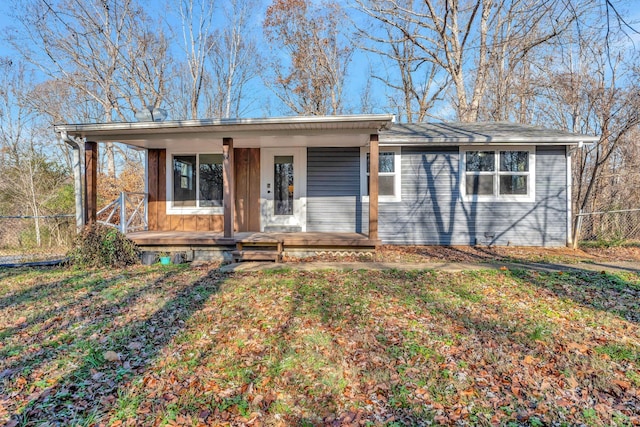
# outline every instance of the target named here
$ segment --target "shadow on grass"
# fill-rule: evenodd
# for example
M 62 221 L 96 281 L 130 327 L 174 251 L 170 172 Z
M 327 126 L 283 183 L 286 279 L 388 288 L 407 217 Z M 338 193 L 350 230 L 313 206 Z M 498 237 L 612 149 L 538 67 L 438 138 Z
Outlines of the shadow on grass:
M 266 419 L 275 414 L 288 425 L 342 425 L 358 420 L 381 424 L 417 425 L 451 413 L 453 405 L 469 403 L 459 396 L 465 381 L 452 376 L 458 362 L 477 363 L 468 353 L 455 353 L 454 347 L 466 345 L 465 350 L 477 356 L 496 355 L 507 348 L 521 358 L 536 345 L 536 314 L 523 309 L 525 322 L 515 321 L 509 313 L 500 314 L 501 307 L 483 309 L 483 294 L 474 287 L 476 283 L 491 283 L 492 278 L 485 273 L 450 275 L 429 271 L 335 272 L 285 272 L 239 274 L 229 279 L 214 269 L 193 282 L 173 283 L 172 270 L 114 303 L 101 305 L 93 321 L 102 321 L 100 341 L 91 337 L 92 331 L 82 316 L 75 318 L 73 345 L 79 352 L 74 369 L 65 372 L 56 383 L 30 394 L 13 420 L 25 424 L 87 424 L 113 411 L 120 394 L 146 387 L 141 380 L 164 349 L 193 351 L 193 343 L 175 346 L 169 342 L 184 330 L 188 319 L 197 320 L 195 328 L 224 329 L 224 333 L 213 332 L 201 344 L 196 366 L 223 368 L 207 374 L 207 380 L 234 385 L 225 397 L 214 391 L 196 405 L 182 401 L 175 405 L 175 413 L 187 413 L 197 417 L 200 411 L 208 412 L 207 422 L 234 421 L 220 418 L 220 413 L 259 410 Z M 634 302 L 624 297 L 636 285 L 617 276 L 590 272 L 570 273 L 519 271 L 495 272 L 555 293 L 560 298 L 570 298 L 581 304 L 620 315 L 615 308 L 595 304 L 616 294 L 629 304 Z M 163 307 L 130 323 L 126 321 L 130 308 L 157 293 L 167 297 Z M 249 391 L 255 386 L 260 393 L 291 393 L 296 410 L 286 411 L 277 397 L 267 397 L 259 403 Z M 162 381 L 175 374 L 181 384 L 196 373 L 180 379 L 181 369 L 161 364 L 152 370 Z M 260 343 L 255 350 L 229 345 L 242 335 Z M 225 281 L 230 287 L 228 299 L 226 292 L 200 312 L 210 295 L 216 294 Z M 169 403 L 158 396 L 148 421 L 168 408 Z M 109 349 L 120 354 L 121 361 L 106 362 L 102 354 Z M 429 399 L 418 399 L 415 392 L 418 387 L 429 390 Z M 529 410 L 507 402 L 508 410 Z M 479 402 L 477 406 L 490 412 L 497 410 Z M 30 356 L 30 364 L 36 364 L 40 357 Z M 508 362 L 507 356 L 492 363 Z M 499 369 L 500 366 L 467 369 Z M 142 393 L 140 399 L 156 399 Z M 63 326 L 57 326 L 57 333 L 64 333 Z M 489 418 L 478 418 L 489 426 Z M 78 309 L 89 306 L 79 301 Z M 453 418 L 436 422 L 453 423 Z M 283 293 L 291 298 L 278 300 Z M 631 305 L 623 314 L 630 315 Z M 438 414 L 434 402 L 441 406 Z M 268 378 L 268 385 L 259 385 Z M 495 350 L 483 349 L 495 345 Z
M 335 331 L 358 340 L 359 327 L 376 322 L 367 310 L 367 303 L 357 302 L 363 297 L 370 301 L 378 295 L 402 307 L 430 313 L 437 321 L 428 326 L 431 337 L 438 337 L 443 347 L 455 347 L 458 343 L 457 332 L 481 346 L 486 356 L 495 358 L 497 372 L 512 362 L 512 351 L 518 358 L 549 351 L 542 343 L 554 328 L 532 311 L 523 310 L 519 318 L 500 316 L 495 310 L 482 310 L 483 296 L 473 289 L 472 273 L 462 278 L 460 284 L 429 272 L 410 272 L 388 271 L 360 273 L 362 289 L 347 289 L 351 284 L 327 282 L 322 273 L 297 277 L 288 317 L 280 331 L 281 355 L 300 353 L 300 346 L 291 347 L 292 326 L 305 324 L 310 317 L 325 327 L 327 332 Z M 406 316 L 414 316 L 410 309 L 396 314 L 400 320 L 397 328 L 379 327 L 375 341 L 362 342 L 354 353 L 348 352 L 348 366 L 358 367 L 361 383 L 352 385 L 370 401 L 376 401 L 378 413 L 364 412 L 359 415 L 344 409 L 344 398 L 342 390 L 316 395 L 313 401 L 299 401 L 304 411 L 312 413 L 320 407 L 332 412 L 331 418 L 336 425 L 355 416 L 373 422 L 389 420 L 406 425 L 415 425 L 426 420 L 434 420 L 439 416 L 432 406 L 418 400 L 413 392 L 420 380 L 436 403 L 452 406 L 463 402 L 464 380 L 457 382 L 448 377 L 437 378 L 437 372 L 444 374 L 451 368 L 436 346 L 426 344 L 415 337 Z M 587 271 L 571 272 L 541 272 L 518 270 L 496 273 L 517 279 L 526 286 L 531 285 L 549 290 L 560 299 L 569 298 L 579 305 L 606 312 L 637 323 L 639 316 L 638 283 L 612 274 Z M 411 376 L 412 364 L 415 360 L 441 367 L 431 372 L 432 377 L 419 379 Z M 317 419 L 290 414 L 286 420 L 292 425 L 317 425 Z M 346 350 L 334 340 L 324 345 L 329 354 Z M 367 381 L 375 379 L 389 386 L 382 389 L 368 388 Z M 611 384 L 598 387 L 607 396 L 615 396 Z M 527 412 L 530 408 L 516 405 L 510 410 Z M 536 388 L 522 390 L 523 395 L 539 393 Z M 562 373 L 555 371 L 549 378 L 560 378 Z M 445 290 L 445 294 L 436 294 L 432 290 L 441 288 Z M 557 344 L 563 346 L 564 338 L 556 336 Z M 312 383 L 304 384 L 303 378 L 301 387 L 311 387 Z M 491 277 L 480 279 L 490 283 Z M 499 377 L 504 381 L 510 381 L 509 377 Z M 340 359 L 333 362 L 340 367 Z M 477 413 L 478 420 L 485 415 Z
M 376 298 L 368 292 L 375 288 L 375 282 L 360 279 L 371 276 L 366 272 L 354 272 L 356 278 L 346 278 L 340 274 L 334 281 L 330 273 L 326 276 L 321 272 L 299 275 L 293 286 L 288 318 L 279 331 L 281 335 L 283 360 L 288 355 L 298 355 L 300 361 L 297 367 L 308 370 L 308 376 L 298 372 L 298 383 L 301 388 L 313 391 L 307 393 L 306 401 L 300 400 L 303 411 L 313 416 L 287 415 L 285 419 L 289 425 L 357 425 L 361 423 L 381 422 L 393 425 L 422 425 L 436 416 L 427 408 L 410 400 L 407 390 L 397 372 L 392 348 L 396 345 L 402 345 L 403 337 L 390 330 L 379 329 L 376 341 L 367 341 L 360 329 L 376 322 L 368 308 L 368 298 Z M 314 356 L 317 350 L 301 347 L 300 343 L 292 343 L 290 338 L 300 332 L 293 330 L 310 322 L 318 322 L 320 341 L 323 335 L 329 338 L 324 342 L 316 343 L 312 335 L 306 336 L 308 347 L 322 347 L 321 357 L 328 359 L 314 366 Z M 407 279 L 407 283 L 399 287 L 392 286 L 392 291 L 403 300 L 407 295 L 401 295 L 400 289 L 422 279 L 423 275 L 397 271 L 393 271 L 386 274 Z M 377 406 L 375 411 L 363 408 L 364 402 L 355 401 L 364 396 Z M 347 349 L 352 343 L 337 340 L 334 334 L 346 336 L 359 344 L 355 347 Z M 348 387 L 341 383 L 345 378 L 352 376 L 356 372 L 363 377 L 350 382 Z M 370 385 L 378 380 L 383 388 Z M 345 406 L 345 399 L 353 399 L 352 404 Z M 330 367 L 339 368 L 330 376 Z M 322 416 L 322 422 L 318 423 L 318 416 Z
M 625 271 L 640 274 L 640 263 L 633 263 L 635 264 L 627 263 L 629 264 L 597 262 L 593 261 L 589 264 L 603 268 L 603 270 L 608 270 Z
M 0 310 L 12 306 L 42 298 L 42 292 L 53 287 L 65 285 L 71 281 L 78 281 L 89 275 L 89 273 L 84 273 L 74 276 L 74 279 L 68 279 L 50 282 L 43 282 L 33 286 L 27 287 L 19 291 L 0 297 Z M 0 280 L 4 280 L 11 277 L 16 277 L 25 273 L 25 271 L 37 271 L 39 270 L 30 268 L 28 269 L 8 269 L 4 272 L 0 272 Z
M 102 312 L 114 307 L 119 307 L 129 303 L 155 285 L 155 283 L 151 283 L 141 289 L 137 289 L 136 294 L 128 295 L 122 302 L 112 303 L 108 301 L 96 305 L 96 300 L 100 292 L 106 291 L 126 279 L 133 279 L 144 274 L 127 274 L 126 277 L 118 276 L 105 280 L 99 277 L 92 278 L 90 273 L 82 273 L 67 279 L 35 286 L 15 297 L 9 305 L 28 303 L 35 305 L 47 305 L 53 307 L 38 314 L 37 316 L 28 317 L 22 324 L 0 330 L 0 338 L 6 339 L 41 324 L 39 332 L 45 332 L 49 335 L 65 329 L 67 325 L 79 322 L 90 322 L 94 320 L 87 316 L 87 312 L 97 311 Z M 58 300 L 52 301 L 48 298 L 55 294 L 59 298 L 59 288 L 69 284 L 70 288 L 64 294 L 85 290 L 86 294 L 80 297 L 71 298 L 67 303 L 62 303 Z M 169 278 L 169 274 L 162 279 Z M 69 312 L 74 313 L 70 317 Z
M 87 325 L 77 325 L 72 342 L 78 360 L 66 360 L 76 365 L 74 369 L 65 373 L 52 385 L 30 394 L 25 401 L 17 403 L 21 408 L 15 407 L 12 419 L 20 425 L 37 425 L 44 423 L 51 425 L 91 424 L 92 417 L 106 411 L 113 402 L 120 386 L 143 374 L 146 368 L 173 337 L 182 330 L 186 320 L 206 302 L 208 296 L 216 292 L 223 278 L 215 269 L 193 282 L 184 284 L 171 281 L 176 271 L 170 270 L 158 279 L 147 284 L 116 303 L 99 306 L 99 311 L 87 314 L 90 318 L 83 321 L 87 323 L 102 321 L 105 325 L 100 329 L 85 329 Z M 142 302 L 154 292 L 169 297 L 162 307 L 147 317 L 128 323 L 122 321 L 133 304 Z M 109 350 L 119 354 L 119 361 L 105 360 L 104 353 Z M 31 356 L 31 364 L 40 362 L 38 356 Z M 141 344 L 134 349 L 129 345 L 133 340 Z M 92 332 L 101 334 L 98 340 L 91 336 Z M 59 354 L 64 352 L 62 348 L 55 352 Z M 20 364 L 25 364 L 26 360 L 21 358 Z M 64 364 L 65 360 L 58 360 L 59 364 Z M 83 320 L 81 315 L 75 320 Z M 68 352 L 71 346 L 65 346 Z
M 508 274 L 525 282 L 551 292 L 561 299 L 569 299 L 585 307 L 609 313 L 628 321 L 640 324 L 640 276 L 636 276 L 635 280 L 621 278 L 619 275 L 604 271 L 596 272 L 578 268 L 560 268 L 556 271 L 545 269 L 538 270 L 524 267 L 510 270 Z
M 416 382 L 422 381 L 439 404 L 455 400 L 458 390 L 453 389 L 446 373 L 420 379 L 413 377 L 415 370 L 412 365 L 417 360 L 436 367 L 446 362 L 437 347 L 422 342 L 405 322 L 404 315 L 415 316 L 412 310 L 431 313 L 442 319 L 442 324 L 429 325 L 430 332 L 441 340 L 443 346 L 454 345 L 448 340 L 456 340 L 448 326 L 455 324 L 458 331 L 467 329 L 477 336 L 480 343 L 497 342 L 506 347 L 515 342 L 522 343 L 522 347 L 534 346 L 533 341 L 527 338 L 528 325 L 515 325 L 508 320 L 501 321 L 468 312 L 464 306 L 452 304 L 445 296 L 434 294 L 433 289 L 437 288 L 441 277 L 429 271 L 402 271 L 393 270 L 380 272 L 352 272 L 348 277 L 339 272 L 335 282 L 331 280 L 332 273 L 318 272 L 311 273 L 285 272 L 268 273 L 275 281 L 295 277 L 294 282 L 289 288 L 292 296 L 287 310 L 288 314 L 276 331 L 277 351 L 267 351 L 279 357 L 272 364 L 288 367 L 277 373 L 286 387 L 308 391 L 298 394 L 296 402 L 301 411 L 311 415 L 287 414 L 283 416 L 288 425 L 349 425 L 354 422 L 389 423 L 396 425 L 420 425 L 433 422 L 439 415 L 433 406 L 415 397 Z M 370 327 L 378 322 L 369 309 L 369 304 L 378 299 L 388 301 L 390 305 L 398 305 L 408 310 L 388 314 L 399 319 L 398 327 L 377 327 L 374 341 L 362 335 L 362 329 Z M 309 350 L 299 339 L 300 327 L 318 329 L 314 332 L 306 331 L 305 338 L 310 339 L 315 334 L 328 336 L 327 341 L 310 343 L 322 349 L 321 361 L 314 364 L 315 350 Z M 331 367 L 355 371 L 360 375 L 345 388 L 340 382 L 341 378 L 330 377 Z M 455 285 L 447 289 L 458 298 L 481 304 L 478 296 L 464 286 Z M 336 341 L 336 334 L 354 342 Z M 345 398 L 353 400 L 351 407 L 345 407 Z M 445 368 L 436 368 L 434 372 L 446 372 Z M 290 367 L 292 358 L 297 363 Z M 344 372 L 348 377 L 353 372 Z
M 227 421 L 234 425 L 234 417 L 238 417 L 241 426 L 241 413 L 260 412 L 265 425 L 281 424 L 294 426 L 303 425 L 318 425 L 318 417 L 333 416 L 335 421 L 357 415 L 344 412 L 341 407 L 344 391 L 343 364 L 338 359 L 341 345 L 332 339 L 330 332 L 334 328 L 354 328 L 366 313 L 353 296 L 336 292 L 335 285 L 320 274 L 279 270 L 274 272 L 243 273 L 235 274 L 226 287 L 215 327 L 221 327 L 209 341 L 206 347 L 198 349 L 199 356 L 196 366 L 215 366 L 215 374 L 208 373 L 225 391 L 220 395 L 210 397 L 199 403 L 199 410 L 210 414 L 204 422 L 215 424 Z M 250 299 L 241 297 L 250 291 L 262 296 Z M 278 397 L 280 391 L 293 392 L 285 398 Z M 247 340 L 260 345 L 245 346 Z M 273 303 L 278 307 L 272 311 L 268 309 Z M 233 326 L 242 331 L 235 335 Z M 260 401 L 255 400 L 257 394 L 261 396 Z
M 442 260 L 446 261 L 457 260 L 464 260 L 464 262 L 481 262 L 502 261 L 507 258 L 486 246 L 474 246 L 472 250 L 464 250 L 459 247 L 442 245 L 444 246 L 411 246 L 404 249 L 411 248 L 410 254 L 414 254 L 432 260 Z M 379 261 L 385 261 L 383 258 Z M 391 244 L 389 247 L 392 248 Z

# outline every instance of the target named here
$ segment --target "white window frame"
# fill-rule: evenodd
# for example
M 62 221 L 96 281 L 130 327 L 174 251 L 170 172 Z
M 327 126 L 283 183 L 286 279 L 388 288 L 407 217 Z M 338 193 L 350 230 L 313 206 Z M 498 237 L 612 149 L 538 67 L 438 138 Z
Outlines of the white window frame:
M 378 198 L 379 202 L 400 202 L 401 200 L 401 147 L 391 147 L 383 146 L 379 148 L 379 153 L 384 153 L 389 152 L 394 153 L 394 173 L 379 173 L 379 176 L 394 176 L 394 195 L 379 195 Z M 368 202 L 369 200 L 369 196 L 367 190 L 367 183 L 370 175 L 367 172 L 367 155 L 370 151 L 369 147 L 361 147 L 360 154 L 360 185 L 360 193 L 363 201 Z
M 174 206 L 173 193 L 174 186 L 173 161 L 175 156 L 196 156 L 196 162 L 196 204 L 199 204 L 199 196 L 200 174 L 199 170 L 200 160 L 200 155 L 213 154 L 223 155 L 222 151 L 184 151 L 180 150 L 172 151 L 167 150 L 166 163 L 166 213 L 175 215 L 186 214 L 201 214 L 205 215 L 218 214 L 224 214 L 224 207 L 220 206 L 200 207 L 201 206 L 190 207 Z
M 531 202 L 535 201 L 535 182 L 536 180 L 535 167 L 536 162 L 535 157 L 536 146 L 492 146 L 464 146 L 459 148 L 459 164 L 460 198 L 464 201 L 508 202 Z M 481 172 L 478 174 L 490 175 L 494 175 L 493 190 L 493 195 L 466 195 L 466 153 L 474 151 L 492 151 L 495 153 L 494 158 L 494 171 L 488 172 Z M 529 168 L 528 172 L 500 172 L 500 151 L 525 151 L 529 153 L 528 160 L 528 164 Z M 499 191 L 500 181 L 500 177 L 505 175 L 524 175 L 528 176 L 527 183 L 527 195 L 500 195 Z

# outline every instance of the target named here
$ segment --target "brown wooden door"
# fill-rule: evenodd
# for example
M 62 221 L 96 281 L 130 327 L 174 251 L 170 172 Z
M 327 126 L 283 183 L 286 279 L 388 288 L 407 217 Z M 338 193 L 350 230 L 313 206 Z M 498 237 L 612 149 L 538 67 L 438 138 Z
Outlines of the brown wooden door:
M 235 230 L 239 232 L 252 231 L 260 231 L 260 148 L 234 148 L 236 196 L 235 213 Z

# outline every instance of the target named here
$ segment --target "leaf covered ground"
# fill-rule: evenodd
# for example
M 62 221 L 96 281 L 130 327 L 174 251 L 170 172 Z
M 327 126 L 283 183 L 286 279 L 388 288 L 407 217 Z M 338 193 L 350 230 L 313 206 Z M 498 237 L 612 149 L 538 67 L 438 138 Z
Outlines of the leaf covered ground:
M 413 263 L 446 262 L 480 263 L 487 262 L 517 262 L 564 263 L 569 264 L 619 261 L 636 262 L 640 261 L 640 244 L 632 242 L 626 245 L 610 246 L 600 245 L 584 246 L 577 250 L 561 247 L 520 247 L 498 246 L 414 246 L 382 245 L 374 252 L 361 254 L 327 253 L 301 259 L 288 259 L 294 262 L 332 261 L 364 261 Z
M 21 269 L 0 271 L 0 424 L 15 425 L 333 425 L 568 425 L 637 425 L 640 421 L 640 276 L 635 273 L 566 272 L 545 273 L 523 270 L 450 273 L 435 271 L 268 271 L 256 273 L 222 273 L 214 267 L 143 266 L 122 270 Z

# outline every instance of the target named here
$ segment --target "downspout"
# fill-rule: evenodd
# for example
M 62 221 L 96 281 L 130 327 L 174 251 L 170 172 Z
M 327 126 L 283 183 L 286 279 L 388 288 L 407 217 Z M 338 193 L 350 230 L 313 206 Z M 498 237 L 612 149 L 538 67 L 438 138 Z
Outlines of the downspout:
M 60 138 L 66 143 L 70 145 L 73 150 L 73 163 L 72 167 L 74 176 L 75 210 L 77 232 L 79 232 L 84 226 L 84 211 L 82 195 L 83 194 L 82 187 L 82 163 L 83 145 L 81 141 L 73 137 L 70 137 L 66 131 L 62 131 L 60 134 Z
M 573 229 L 573 214 L 572 209 L 573 205 L 572 186 L 572 159 L 571 146 L 565 146 L 566 170 L 566 210 L 567 214 L 566 223 L 567 231 L 566 242 L 566 246 L 576 250 L 576 244 L 574 243 L 575 233 Z

